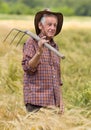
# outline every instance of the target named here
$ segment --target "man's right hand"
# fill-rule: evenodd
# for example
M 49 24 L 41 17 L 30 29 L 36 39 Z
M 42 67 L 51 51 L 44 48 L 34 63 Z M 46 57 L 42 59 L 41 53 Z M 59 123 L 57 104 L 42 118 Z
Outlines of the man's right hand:
M 44 47 L 44 43 L 48 43 L 49 41 L 50 40 L 46 40 L 46 36 L 44 36 L 41 38 L 40 39 L 38 43 L 39 49 L 38 50 L 38 54 L 40 54 L 40 56 L 43 52 Z

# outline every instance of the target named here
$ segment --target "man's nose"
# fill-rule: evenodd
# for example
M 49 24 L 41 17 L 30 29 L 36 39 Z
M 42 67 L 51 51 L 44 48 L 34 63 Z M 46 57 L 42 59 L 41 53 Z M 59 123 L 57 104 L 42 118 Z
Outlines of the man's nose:
M 51 29 L 55 29 L 56 28 L 53 24 L 51 27 Z

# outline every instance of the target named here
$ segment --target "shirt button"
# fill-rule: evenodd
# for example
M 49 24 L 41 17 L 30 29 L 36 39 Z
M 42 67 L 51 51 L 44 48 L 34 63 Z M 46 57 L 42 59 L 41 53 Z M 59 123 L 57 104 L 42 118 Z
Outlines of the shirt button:
M 52 70 L 54 71 L 55 70 L 53 66 Z
M 55 75 L 52 77 L 55 78 Z

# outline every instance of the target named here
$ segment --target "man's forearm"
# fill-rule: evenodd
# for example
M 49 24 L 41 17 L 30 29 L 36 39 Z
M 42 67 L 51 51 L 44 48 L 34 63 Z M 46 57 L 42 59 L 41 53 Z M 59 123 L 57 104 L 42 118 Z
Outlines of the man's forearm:
M 33 57 L 29 62 L 29 66 L 32 68 L 38 67 L 37 66 L 39 63 L 40 58 L 41 54 L 40 52 L 36 52 L 36 53 Z

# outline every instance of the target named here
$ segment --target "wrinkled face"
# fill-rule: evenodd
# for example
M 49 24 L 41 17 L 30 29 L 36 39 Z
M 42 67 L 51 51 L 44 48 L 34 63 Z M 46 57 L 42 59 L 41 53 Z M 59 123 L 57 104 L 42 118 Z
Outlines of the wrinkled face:
M 57 25 L 58 22 L 56 17 L 52 16 L 46 16 L 43 21 L 39 23 L 39 28 L 43 34 L 49 38 L 53 38 L 56 33 Z

